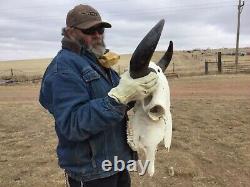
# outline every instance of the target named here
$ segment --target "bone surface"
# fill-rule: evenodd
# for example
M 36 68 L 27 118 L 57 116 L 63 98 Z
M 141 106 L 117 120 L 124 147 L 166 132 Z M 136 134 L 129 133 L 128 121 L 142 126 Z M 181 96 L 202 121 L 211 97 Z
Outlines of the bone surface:
M 165 147 L 169 150 L 171 144 L 172 132 L 172 117 L 170 111 L 170 94 L 168 82 L 164 74 L 159 66 L 152 62 L 150 62 L 149 67 L 154 69 L 158 76 L 158 84 L 157 88 L 151 95 L 144 99 L 137 101 L 134 108 L 134 115 L 131 116 L 129 120 L 129 125 L 127 131 L 128 143 L 134 151 L 139 151 L 140 148 L 145 152 L 146 160 L 149 160 L 148 173 L 151 176 L 153 176 L 155 170 L 154 166 L 155 156 L 157 149 L 158 144 L 162 141 L 164 141 Z

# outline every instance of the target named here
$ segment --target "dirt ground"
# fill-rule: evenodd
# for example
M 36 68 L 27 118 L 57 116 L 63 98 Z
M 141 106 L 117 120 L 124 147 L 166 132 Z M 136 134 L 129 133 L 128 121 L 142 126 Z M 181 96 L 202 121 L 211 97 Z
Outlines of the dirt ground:
M 170 152 L 167 152 L 162 143 L 159 145 L 156 160 L 156 170 L 155 174 L 151 179 L 149 176 L 139 177 L 137 173 L 131 173 L 132 177 L 132 186 L 154 187 L 177 186 L 195 186 L 199 187 L 204 186 L 249 186 L 250 182 L 250 82 L 250 75 L 237 74 L 239 75 L 216 75 L 187 77 L 171 79 L 170 82 L 173 122 L 173 136 Z M 45 187 L 64 186 L 64 175 L 62 170 L 58 168 L 55 151 L 57 140 L 54 130 L 53 118 L 37 103 L 40 84 L 22 84 L 24 85 L 6 86 L 0 86 L 0 187 L 7 187 L 17 186 L 30 187 L 38 186 Z M 174 175 L 169 175 L 170 167 L 173 167 Z

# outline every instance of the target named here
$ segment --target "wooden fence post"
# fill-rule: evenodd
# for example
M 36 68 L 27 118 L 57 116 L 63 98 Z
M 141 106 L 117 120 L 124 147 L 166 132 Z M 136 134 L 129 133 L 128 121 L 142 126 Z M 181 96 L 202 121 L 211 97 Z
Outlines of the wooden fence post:
M 221 52 L 218 52 L 218 63 L 217 61 L 218 65 L 217 63 L 218 67 L 218 72 L 221 73 L 222 71 L 222 65 L 221 56 Z
M 13 69 L 11 67 L 11 79 L 13 79 L 14 73 L 13 74 Z
M 209 62 L 205 61 L 205 74 L 208 74 L 208 63 Z

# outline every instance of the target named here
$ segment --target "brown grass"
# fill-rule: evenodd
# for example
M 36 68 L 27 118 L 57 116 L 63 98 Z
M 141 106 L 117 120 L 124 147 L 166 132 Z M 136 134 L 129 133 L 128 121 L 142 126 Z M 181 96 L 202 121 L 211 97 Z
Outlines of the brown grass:
M 175 51 L 171 62 L 167 70 L 168 73 L 173 72 L 173 71 L 181 76 L 192 75 L 200 75 L 204 74 L 204 61 L 217 61 L 217 55 L 216 50 L 210 50 L 205 52 L 203 51 L 193 51 L 189 52 L 181 51 Z M 19 81 L 35 79 L 42 77 L 43 74 L 51 59 L 39 59 L 35 60 L 31 60 L 11 61 L 4 61 L 0 62 L 0 79 L 8 79 L 12 77 L 11 72 L 11 68 L 13 73 L 15 80 L 21 80 Z M 126 54 L 121 55 L 120 62 L 113 67 L 116 71 L 122 73 L 128 69 L 129 62 L 132 54 Z M 224 64 L 234 64 L 235 57 L 232 55 L 222 55 L 222 61 L 232 61 L 230 62 L 224 62 Z M 245 63 L 250 64 L 250 55 L 239 56 L 239 63 Z M 164 52 L 159 51 L 154 53 L 152 60 L 156 62 L 163 56 Z M 213 65 L 209 65 L 209 72 L 213 74 L 217 72 L 217 68 L 216 64 L 211 64 Z M 225 53 L 231 50 L 229 49 L 225 50 L 224 48 L 219 51 L 223 51 Z
M 139 177 L 136 173 L 132 173 L 132 186 L 140 187 L 193 186 L 248 186 L 250 182 L 250 128 L 249 124 L 250 118 L 250 74 L 238 74 L 234 75 L 216 75 L 185 77 L 181 76 L 170 80 L 171 97 L 173 120 L 173 135 L 172 144 L 169 154 L 161 143 L 159 147 L 156 158 L 156 173 L 151 179 L 147 176 Z M 39 105 L 38 99 L 40 83 L 23 83 L 11 85 L 0 86 L 0 152 L 0 186 L 6 187 L 19 186 L 31 187 L 36 186 L 47 187 L 64 187 L 64 177 L 63 172 L 57 165 L 57 157 L 55 151 L 57 140 L 54 128 L 54 121 L 51 115 Z M 203 55 L 199 52 L 188 53 L 179 51 L 174 53 L 173 61 L 167 71 L 172 72 L 174 62 L 176 74 L 184 75 L 204 74 L 204 60 L 215 60 L 216 56 L 210 53 Z M 19 79 L 24 75 L 23 80 L 42 75 L 50 59 L 35 60 L 8 62 L 0 62 L 0 76 L 10 76 L 10 69 L 14 69 L 14 75 Z M 127 67 L 131 55 L 123 55 L 119 63 L 121 72 Z M 159 60 L 164 52 L 156 52 L 153 57 L 154 62 Z M 229 60 L 234 60 L 233 56 L 226 55 L 222 59 Z M 169 175 L 169 167 L 174 168 L 174 176 Z M 239 60 L 249 60 L 250 56 L 243 56 Z
M 237 74 L 239 75 L 212 75 L 206 76 L 184 77 L 170 80 L 171 97 L 173 120 L 173 137 L 170 152 L 166 151 L 162 144 L 159 146 L 156 158 L 156 173 L 151 179 L 148 176 L 140 177 L 136 173 L 132 173 L 132 186 L 141 187 L 148 187 L 157 186 L 161 187 L 172 186 L 247 186 L 250 182 L 250 157 L 249 153 L 250 145 L 250 128 L 249 124 L 250 118 L 250 75 Z M 57 140 L 54 128 L 54 119 L 38 103 L 39 84 L 20 84 L 12 86 L 0 86 L 0 148 L 1 152 L 0 157 L 0 186 L 8 187 L 17 186 L 34 187 L 32 186 L 51 187 L 64 187 L 64 177 L 63 172 L 57 165 L 57 159 L 55 151 Z M 169 176 L 169 169 L 172 166 L 174 170 L 174 176 Z

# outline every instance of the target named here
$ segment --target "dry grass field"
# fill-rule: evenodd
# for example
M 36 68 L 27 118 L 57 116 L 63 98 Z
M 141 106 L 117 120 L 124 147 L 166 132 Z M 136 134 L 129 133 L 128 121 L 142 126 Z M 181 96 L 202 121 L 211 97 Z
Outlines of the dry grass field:
M 219 51 L 223 53 L 222 58 L 223 64 L 233 64 L 234 59 L 234 55 L 228 55 L 228 53 L 232 52 L 231 49 L 221 49 L 219 50 L 205 50 L 195 51 L 197 50 L 191 51 L 175 51 L 170 65 L 167 70 L 167 72 L 174 72 L 182 76 L 191 75 L 199 75 L 204 74 L 204 61 L 217 61 L 217 52 Z M 51 62 L 51 57 L 46 59 L 28 60 L 6 61 L 0 61 L 0 78 L 9 78 L 11 75 L 11 68 L 15 79 L 26 80 L 30 80 L 33 78 L 38 78 L 42 76 L 47 66 Z M 131 57 L 131 54 L 122 54 L 120 60 L 118 64 L 114 66 L 114 69 L 121 73 L 128 68 L 129 61 Z M 239 57 L 240 64 L 250 64 L 250 55 L 247 55 Z M 156 62 L 163 56 L 164 52 L 162 51 L 158 51 L 153 54 L 152 60 Z M 215 72 L 217 67 L 216 68 L 216 64 L 209 66 L 209 71 Z M 239 50 L 242 52 L 250 52 L 250 48 L 243 48 Z M 231 60 L 233 62 L 227 62 Z
M 222 74 L 220 75 L 194 76 L 182 76 L 169 80 L 171 92 L 171 98 L 173 121 L 173 137 L 170 152 L 166 151 L 162 144 L 158 147 L 156 159 L 156 174 L 151 178 L 147 176 L 139 177 L 137 173 L 132 173 L 132 187 L 165 187 L 170 186 L 185 187 L 194 186 L 201 187 L 228 186 L 232 187 L 239 186 L 249 186 L 250 180 L 250 74 Z M 55 152 L 57 140 L 54 130 L 53 118 L 38 103 L 40 83 L 32 83 L 28 82 L 10 85 L 0 85 L 0 92 L 0 164 L 0 187 L 32 187 L 36 186 L 43 187 L 64 187 L 64 173 L 57 165 L 57 158 Z M 204 73 L 204 58 L 199 55 L 195 56 L 190 53 L 177 53 L 174 57 L 175 67 L 177 72 L 200 74 Z M 0 62 L 0 72 L 9 68 L 19 68 L 24 72 L 43 72 L 49 60 L 40 62 L 34 61 L 29 64 L 25 61 L 6 64 L 10 62 Z M 125 65 L 130 55 L 122 57 L 120 65 Z M 171 166 L 174 170 L 174 176 L 168 173 Z M 160 54 L 155 54 L 154 59 L 160 59 Z
M 174 129 L 173 133 L 172 146 L 169 153 L 160 145 L 157 153 L 156 170 L 155 174 L 151 179 L 147 176 L 139 177 L 136 173 L 132 173 L 132 180 L 133 186 L 153 187 L 178 186 L 248 186 L 250 182 L 250 114 L 250 74 L 242 75 L 238 74 L 236 75 L 217 75 L 187 77 L 170 80 L 173 119 Z M 0 148 L 1 152 L 0 157 L 0 187 L 24 186 L 27 187 L 40 186 L 42 187 L 47 186 L 51 187 L 64 185 L 64 176 L 62 171 L 58 168 L 55 150 L 57 140 L 54 130 L 53 119 L 47 112 L 42 109 L 37 100 L 40 84 L 23 84 L 11 86 L 0 86 Z M 174 167 L 174 176 L 169 176 L 169 168 Z

